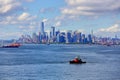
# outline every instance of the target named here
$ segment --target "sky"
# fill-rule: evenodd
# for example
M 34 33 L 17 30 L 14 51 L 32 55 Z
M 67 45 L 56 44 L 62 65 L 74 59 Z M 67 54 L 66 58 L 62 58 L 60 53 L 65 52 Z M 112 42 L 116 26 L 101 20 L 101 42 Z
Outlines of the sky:
M 119 6 L 120 0 L 0 0 L 0 39 L 15 39 L 19 38 L 22 35 L 30 35 L 35 32 L 36 33 L 38 33 L 40 30 L 40 23 L 43 21 L 45 24 L 45 31 L 49 31 L 51 28 L 51 26 L 55 26 L 56 28 L 56 30 L 65 31 L 69 30 L 76 31 L 76 30 L 86 34 L 90 34 L 93 29 L 93 33 L 95 36 L 108 37 L 114 37 L 116 34 L 120 39 L 120 4 Z

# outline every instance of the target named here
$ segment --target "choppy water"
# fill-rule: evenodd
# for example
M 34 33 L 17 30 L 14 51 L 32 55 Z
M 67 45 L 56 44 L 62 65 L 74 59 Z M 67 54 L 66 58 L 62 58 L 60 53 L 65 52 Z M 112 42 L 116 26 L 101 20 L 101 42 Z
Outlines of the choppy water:
M 39 44 L 41 45 L 24 45 L 19 48 L 10 49 L 4 48 L 6 49 L 0 48 L 0 80 L 120 80 L 120 46 L 109 46 L 111 47 L 96 45 L 73 45 L 57 44 L 47 45 L 43 45 Z M 78 55 L 81 55 L 79 56 L 83 59 L 81 60 L 88 62 L 85 64 L 77 64 L 79 65 L 72 64 L 68 64 L 69 60 L 73 59 L 73 58 Z

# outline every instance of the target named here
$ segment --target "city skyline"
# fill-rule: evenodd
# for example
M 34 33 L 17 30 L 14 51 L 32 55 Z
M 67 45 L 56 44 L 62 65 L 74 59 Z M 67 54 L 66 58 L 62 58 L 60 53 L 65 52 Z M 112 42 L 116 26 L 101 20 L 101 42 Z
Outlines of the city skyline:
M 49 44 L 54 43 L 52 44 L 57 43 L 58 43 L 62 44 L 60 43 L 64 44 L 62 43 L 67 44 L 97 44 L 108 45 L 106 44 L 112 45 L 116 45 L 120 44 L 120 40 L 117 36 L 117 34 L 114 38 L 108 37 L 99 37 L 94 35 L 92 30 L 91 33 L 87 35 L 83 33 L 78 30 L 74 31 L 70 30 L 66 31 L 56 30 L 54 26 L 51 26 L 51 28 L 50 32 L 46 32 L 44 29 L 44 22 L 41 22 L 41 26 L 40 27 L 41 31 L 39 32 L 40 33 L 36 32 L 31 35 L 21 35 L 21 37 L 17 40 L 12 40 L 13 42 L 15 41 L 20 43 L 33 44 L 33 43 L 36 44 Z
M 120 38 L 120 13 L 119 15 L 120 10 L 120 6 L 119 4 L 120 0 L 103 0 L 105 1 L 99 0 L 55 0 L 50 1 L 46 0 L 42 1 L 38 0 L 0 0 L 0 6 L 1 4 L 0 13 L 0 39 L 16 39 L 20 37 L 21 35 L 26 34 L 31 34 L 35 32 L 39 32 L 41 31 L 40 26 L 41 26 L 40 22 L 45 22 L 45 26 L 43 30 L 48 31 L 52 28 L 50 27 L 53 26 L 57 29 L 55 30 L 71 30 L 73 31 L 78 30 L 82 32 L 83 33 L 87 34 L 91 33 L 91 30 L 94 30 L 93 31 L 96 36 L 100 36 L 113 37 L 116 35 Z

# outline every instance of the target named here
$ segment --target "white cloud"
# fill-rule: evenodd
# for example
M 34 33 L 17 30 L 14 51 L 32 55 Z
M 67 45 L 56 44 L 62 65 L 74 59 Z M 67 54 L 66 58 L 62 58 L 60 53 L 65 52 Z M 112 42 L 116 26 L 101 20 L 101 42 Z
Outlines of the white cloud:
M 57 22 L 56 22 L 55 26 L 57 27 L 61 25 L 61 22 L 59 21 Z
M 18 20 L 23 20 L 21 21 L 25 20 L 28 20 L 30 18 L 30 14 L 25 12 L 21 14 L 18 18 Z
M 30 13 L 24 12 L 16 18 L 18 19 L 16 20 L 20 20 L 17 22 L 21 21 L 25 22 L 29 21 L 32 21 L 32 24 L 37 17 L 36 15 L 31 15 Z M 29 23 L 30 23 L 31 22 L 29 22 Z
M 19 25 L 34 25 L 38 22 L 34 21 L 37 19 L 37 16 L 29 14 L 30 13 L 24 12 L 22 14 L 18 15 L 4 16 L 0 22 L 1 25 L 12 25 L 10 24 Z
M 95 15 L 95 13 L 94 12 L 82 11 L 86 9 L 87 10 L 91 10 L 91 8 L 87 7 L 74 7 L 72 8 L 65 8 L 61 9 L 62 14 L 73 15 Z
M 55 22 L 57 25 L 59 21 L 61 24 L 60 24 L 61 26 L 65 25 L 63 26 L 67 25 L 68 26 L 75 23 L 79 21 L 79 22 L 83 20 L 82 19 L 83 15 L 85 18 L 93 19 L 97 19 L 102 16 L 105 16 L 109 14 L 113 15 L 111 16 L 116 15 L 116 13 L 120 12 L 120 4 L 119 6 L 120 0 L 115 0 L 117 1 L 113 0 L 66 0 L 64 1 L 68 4 L 67 5 L 61 8 L 60 7 L 61 15 L 58 16 L 53 19 L 48 21 L 50 23 Z M 45 9 L 41 10 L 44 11 L 44 10 Z
M 10 39 L 14 38 L 18 38 L 19 35 L 21 35 L 20 32 L 15 32 L 17 30 L 23 32 L 24 34 L 24 30 L 28 31 L 28 32 L 33 30 L 34 32 L 35 30 L 36 27 L 35 27 L 37 24 L 37 16 L 35 15 L 33 15 L 27 12 L 27 8 L 22 5 L 22 4 L 26 2 L 27 5 L 27 2 L 31 2 L 35 0 L 0 0 L 0 26 L 1 24 L 0 29 L 1 31 L 3 30 L 4 32 L 0 32 L 0 38 L 4 38 L 2 39 L 8 38 L 12 38 Z M 16 30 L 15 31 L 11 32 L 5 31 L 7 30 L 3 27 L 11 27 L 11 28 L 15 27 L 16 28 L 12 30 Z
M 116 24 L 112 26 L 107 28 L 103 28 L 98 31 L 102 32 L 119 32 L 120 30 L 120 26 L 117 24 Z
M 49 20 L 46 18 L 41 21 L 46 22 Z
M 13 0 L 0 0 L 0 15 L 3 15 L 1 16 L 9 14 L 16 11 L 17 10 L 23 9 L 22 8 L 21 3 L 19 1 Z
M 120 0 L 114 1 L 116 0 L 66 0 L 64 1 L 68 4 L 67 5 L 61 8 L 60 9 L 61 13 L 62 14 L 56 17 L 52 20 L 48 21 L 50 22 L 51 21 L 53 22 L 54 21 L 57 25 L 59 21 L 60 22 L 62 23 L 60 24 L 61 26 L 65 25 L 63 26 L 67 25 L 67 26 L 72 24 L 69 23 L 73 22 L 74 25 L 74 22 L 81 21 L 81 16 L 85 16 L 86 17 L 87 15 L 87 18 L 90 17 L 93 19 L 97 18 L 103 15 L 111 14 L 114 15 L 112 14 L 116 15 L 116 12 L 117 14 L 120 10 L 120 6 L 119 4 Z M 43 12 L 44 12 L 44 9 L 40 10 Z
M 22 4 L 24 1 L 30 2 L 35 0 L 23 0 L 25 1 L 21 0 L 0 0 L 0 23 L 1 25 L 12 24 L 20 24 L 27 23 L 28 25 L 28 21 L 36 19 L 37 16 L 30 15 L 29 13 L 25 12 L 22 11 L 25 10 L 25 6 L 24 8 Z
M 115 37 L 113 36 L 118 35 L 119 38 L 120 36 L 120 25 L 118 24 L 114 24 L 114 25 L 107 28 L 102 28 L 95 32 L 94 31 L 94 35 L 98 36 L 107 37 Z
M 119 12 L 120 8 L 120 4 L 119 6 L 120 0 L 65 0 L 67 4 L 67 6 L 61 9 L 61 11 L 63 14 L 76 15 L 102 15 L 106 13 L 112 13 Z

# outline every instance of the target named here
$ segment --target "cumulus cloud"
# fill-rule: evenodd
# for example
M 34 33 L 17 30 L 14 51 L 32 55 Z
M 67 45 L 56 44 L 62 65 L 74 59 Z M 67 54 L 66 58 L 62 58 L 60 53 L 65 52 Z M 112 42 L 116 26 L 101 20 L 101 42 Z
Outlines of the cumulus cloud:
M 120 35 L 120 25 L 118 24 L 114 24 L 114 25 L 107 28 L 102 28 L 95 32 L 95 35 L 103 36 L 106 37 L 106 36 L 110 37 L 114 37 L 115 35 Z M 120 36 L 119 36 L 119 37 L 120 37 Z
M 57 27 L 61 25 L 61 22 L 59 21 L 57 22 L 56 22 L 55 26 Z
M 20 24 L 28 24 L 28 21 L 32 20 L 36 18 L 36 16 L 33 16 L 26 12 L 23 12 L 25 8 L 24 6 L 23 8 L 22 2 L 23 4 L 23 0 L 4 0 L 0 0 L 0 24 L 2 25 L 6 25 L 17 24 L 15 25 Z M 25 1 L 29 1 L 27 2 L 32 1 L 34 0 L 32 0 L 24 0 Z
M 45 18 L 41 21 L 46 22 L 49 20 L 46 18 Z
M 16 24 L 16 16 L 15 15 L 13 16 L 6 16 L 2 17 L 2 20 L 0 22 L 1 25 L 5 25 L 12 24 Z
M 56 23 L 57 24 L 60 22 L 61 24 L 59 25 L 54 25 L 57 26 L 64 26 L 62 25 L 66 26 L 65 25 L 69 26 L 70 25 L 75 23 L 73 22 L 81 21 L 82 18 L 80 17 L 83 16 L 86 18 L 91 17 L 88 19 L 97 19 L 101 16 L 106 16 L 108 14 L 113 15 L 111 16 L 115 15 L 120 12 L 120 4 L 119 6 L 120 0 L 65 0 L 65 1 L 67 5 L 61 8 L 60 9 L 61 13 L 62 14 L 56 17 L 52 20 L 49 20 Z M 44 8 L 42 11 L 44 12 Z
M 25 20 L 29 18 L 30 16 L 30 14 L 25 12 L 21 14 L 18 18 L 18 20 Z
M 26 2 L 26 4 L 29 2 L 35 1 L 33 0 L 0 0 L 0 25 L 3 25 L 0 27 L 1 31 L 3 29 L 5 32 L 4 27 L 15 27 L 16 30 L 21 30 L 19 31 L 27 30 L 31 29 L 30 30 L 34 29 L 34 28 L 37 24 L 37 20 L 36 22 L 37 16 L 35 15 L 33 15 L 27 12 L 27 8 L 22 4 Z M 1 35 L 0 36 L 1 38 L 5 38 L 10 37 L 8 38 L 12 37 L 10 38 L 18 37 L 19 33 L 21 35 L 19 32 L 15 32 L 15 30 L 13 33 L 1 32 L 0 33 Z M 22 27 L 17 27 L 20 26 Z
M 1 25 L 12 25 L 10 24 L 19 25 L 25 25 L 32 24 L 36 24 L 34 20 L 36 20 L 37 16 L 33 15 L 28 14 L 30 13 L 24 12 L 19 15 L 5 16 L 3 18 L 0 22 Z
M 86 17 L 92 17 L 94 20 L 97 16 L 97 18 L 100 16 L 109 14 L 114 15 L 115 15 L 120 12 L 120 6 L 119 4 L 120 0 L 115 0 L 117 1 L 113 0 L 65 0 L 65 1 L 67 5 L 61 8 L 60 7 L 61 15 L 54 18 L 55 19 L 50 21 L 54 21 L 56 23 L 61 22 L 61 26 L 64 25 L 69 25 L 67 24 L 71 25 L 70 23 L 72 20 L 73 24 L 75 20 L 76 23 L 76 21 L 80 21 L 81 20 L 81 16 L 86 16 L 84 17 L 88 16 Z M 47 9 L 45 10 L 46 9 L 41 9 L 41 12 L 43 12 L 47 11 Z
M 67 6 L 61 9 L 61 11 L 63 14 L 76 15 L 102 15 L 106 13 L 112 13 L 115 12 L 113 13 L 118 12 L 120 11 L 120 4 L 119 6 L 120 0 L 65 0 L 67 4 Z
M 25 6 L 24 8 L 22 4 L 23 2 L 24 1 L 30 2 L 35 0 L 1 0 L 0 1 L 0 23 L 1 25 L 12 24 L 18 24 L 22 23 L 20 24 L 27 22 L 25 21 L 29 21 L 32 20 L 36 18 L 37 17 L 29 14 L 31 13 L 24 12 L 25 8 Z
M 117 24 L 116 24 L 112 26 L 107 28 L 103 28 L 98 31 L 102 32 L 120 32 L 120 26 Z
M 22 7 L 20 2 L 15 0 L 0 0 L 0 16 L 4 16 L 9 15 L 17 11 L 22 10 L 23 10 L 23 7 Z
M 33 19 L 37 17 L 35 16 L 33 16 L 26 12 L 23 12 L 18 18 L 18 20 L 23 21 L 28 20 L 26 21 L 30 20 L 34 20 Z

